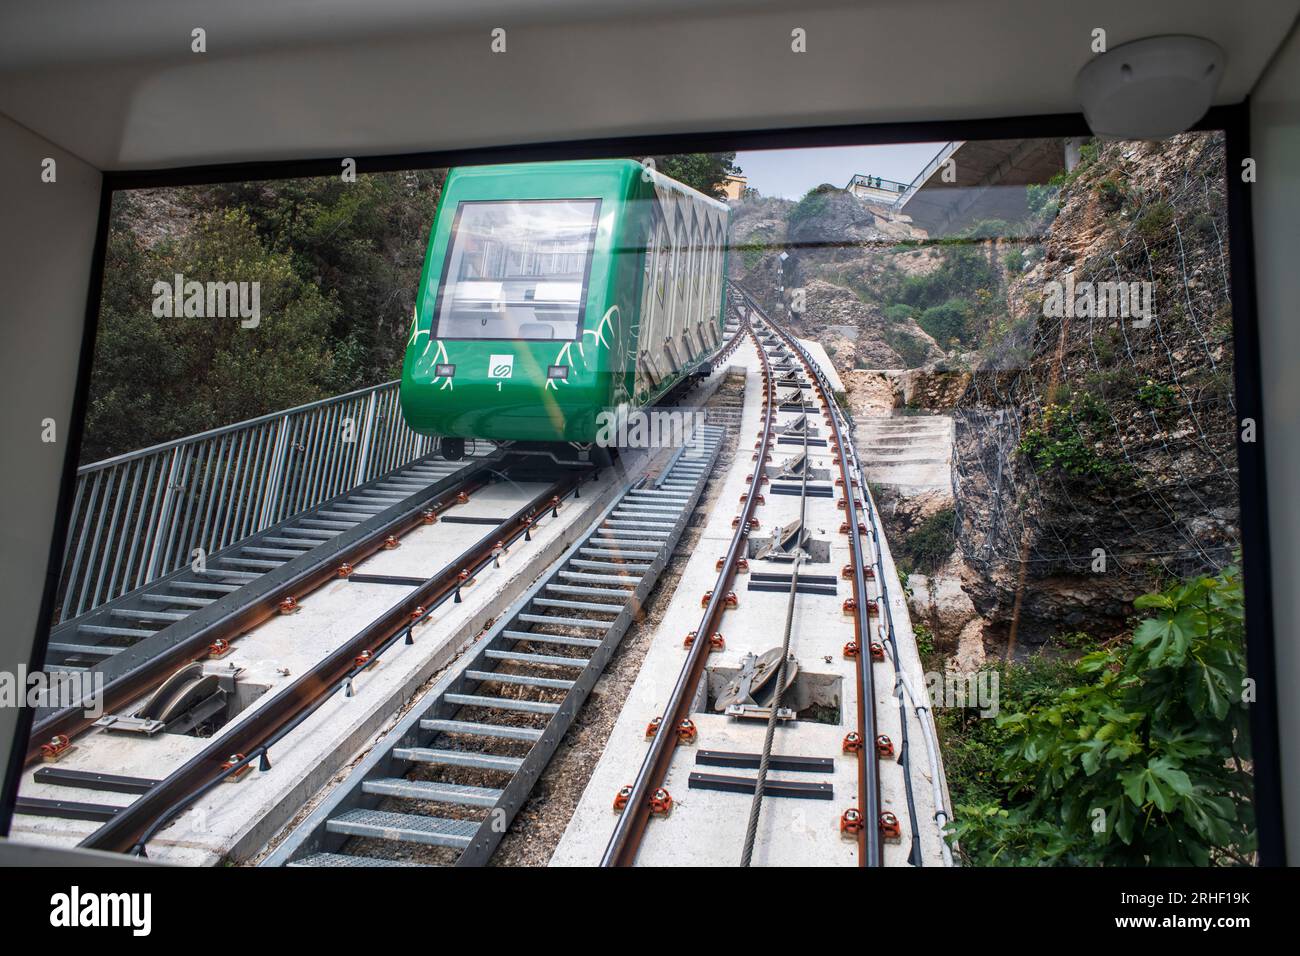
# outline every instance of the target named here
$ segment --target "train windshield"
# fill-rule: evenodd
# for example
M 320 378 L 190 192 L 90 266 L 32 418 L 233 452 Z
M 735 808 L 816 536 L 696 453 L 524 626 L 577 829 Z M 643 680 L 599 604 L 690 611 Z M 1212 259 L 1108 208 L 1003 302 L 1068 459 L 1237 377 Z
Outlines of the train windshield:
M 434 338 L 465 339 L 543 340 L 574 339 L 578 335 L 600 203 L 598 199 L 526 201 L 463 201 L 458 207 L 436 312 Z

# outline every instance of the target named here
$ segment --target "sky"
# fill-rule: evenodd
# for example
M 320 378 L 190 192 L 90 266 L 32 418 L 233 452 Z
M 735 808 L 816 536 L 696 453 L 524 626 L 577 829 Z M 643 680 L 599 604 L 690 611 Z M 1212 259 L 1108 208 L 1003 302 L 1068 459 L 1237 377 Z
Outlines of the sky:
M 909 183 L 938 152 L 943 143 L 912 144 L 780 150 L 744 151 L 738 153 L 736 160 L 751 187 L 757 189 L 762 196 L 800 199 L 811 189 L 825 182 L 843 188 L 854 173 Z

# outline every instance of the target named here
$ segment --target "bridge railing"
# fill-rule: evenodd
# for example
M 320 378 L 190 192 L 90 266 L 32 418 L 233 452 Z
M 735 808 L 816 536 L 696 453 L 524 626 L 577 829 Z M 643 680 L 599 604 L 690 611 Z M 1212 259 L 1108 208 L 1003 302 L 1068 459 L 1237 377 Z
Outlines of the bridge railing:
M 915 194 L 930 178 L 939 167 L 944 163 L 963 145 L 965 141 L 949 141 L 943 145 L 939 151 L 923 169 L 901 193 L 895 203 L 895 208 L 901 211 Z
M 192 562 L 196 548 L 210 554 L 434 450 L 438 440 L 411 432 L 400 414 L 397 380 L 87 464 L 78 469 L 73 510 L 61 566 L 59 620 L 70 619 Z
M 888 192 L 901 193 L 907 189 L 909 184 L 887 179 L 881 177 L 862 174 L 854 174 L 847 187 L 851 190 L 854 186 L 859 186 Z

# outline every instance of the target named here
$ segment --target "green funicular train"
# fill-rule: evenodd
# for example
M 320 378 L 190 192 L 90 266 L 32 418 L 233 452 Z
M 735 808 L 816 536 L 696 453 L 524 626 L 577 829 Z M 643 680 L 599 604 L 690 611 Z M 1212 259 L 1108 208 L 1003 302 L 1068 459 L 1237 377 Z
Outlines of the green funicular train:
M 426 254 L 402 373 L 401 406 L 407 425 L 420 434 L 441 436 L 444 457 L 462 458 L 465 439 L 486 439 L 572 461 L 605 461 L 609 451 L 596 444 L 604 413 L 651 405 L 688 376 L 702 372 L 722 342 L 728 207 L 633 160 L 593 160 L 460 168 L 448 174 Z

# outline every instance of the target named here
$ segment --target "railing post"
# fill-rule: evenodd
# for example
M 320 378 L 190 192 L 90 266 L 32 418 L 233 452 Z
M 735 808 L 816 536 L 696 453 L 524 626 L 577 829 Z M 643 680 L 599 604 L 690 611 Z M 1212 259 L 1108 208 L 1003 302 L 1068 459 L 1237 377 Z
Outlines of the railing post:
M 169 524 L 174 503 L 177 478 L 182 452 L 187 447 L 182 445 L 174 448 L 171 462 L 169 468 L 154 539 L 152 543 L 148 568 L 144 578 L 146 583 L 155 579 L 158 574 L 158 565 L 161 555 L 166 530 Z
M 279 422 L 271 465 L 264 488 L 261 512 L 256 529 L 261 531 L 274 523 L 274 516 L 278 508 L 283 487 L 284 468 L 290 427 L 290 415 L 285 415 Z
M 366 470 L 369 460 L 369 455 L 373 439 L 373 427 L 377 406 L 378 388 L 372 390 L 369 397 L 363 431 L 359 445 L 358 457 L 353 482 L 354 487 L 361 484 L 365 479 Z

